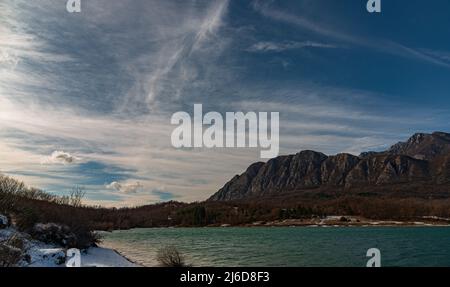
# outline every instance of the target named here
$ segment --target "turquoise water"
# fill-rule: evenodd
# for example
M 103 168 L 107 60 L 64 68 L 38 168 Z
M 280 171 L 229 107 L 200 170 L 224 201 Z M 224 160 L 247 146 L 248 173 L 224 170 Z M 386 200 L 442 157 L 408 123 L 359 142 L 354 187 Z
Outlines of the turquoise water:
M 288 227 L 284 228 L 274 227 L 260 228 L 172 228 L 138 229 L 108 233 L 104 233 L 104 245 L 116 249 L 130 259 L 146 266 L 153 266 L 158 265 L 155 261 L 157 250 L 167 245 L 174 245 L 185 255 L 186 261 L 194 266 L 232 267 L 261 266 L 289 266 L 293 267 L 314 266 L 347 266 L 364 267 L 368 259 L 365 254 L 369 248 L 378 248 L 381 252 L 381 266 L 450 266 L 450 228 L 442 227 L 320 227 Z

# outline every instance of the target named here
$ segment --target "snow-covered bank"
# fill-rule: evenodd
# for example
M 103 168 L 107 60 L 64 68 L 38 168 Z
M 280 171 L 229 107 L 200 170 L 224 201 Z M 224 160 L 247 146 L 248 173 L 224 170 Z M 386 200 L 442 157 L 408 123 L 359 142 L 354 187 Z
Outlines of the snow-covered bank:
M 85 252 L 82 253 L 81 259 L 82 267 L 140 267 L 140 266 L 130 261 L 124 257 L 114 250 L 106 248 L 95 247 L 89 249 Z
M 81 252 L 81 267 L 141 267 L 138 265 L 133 263 L 118 253 L 114 250 L 105 248 L 97 247 L 93 247 L 88 249 Z M 30 264 L 23 267 L 65 267 L 64 260 L 61 265 L 58 260 L 54 258 L 58 258 L 61 253 L 64 254 L 65 250 L 48 248 L 48 249 L 42 248 L 37 250 L 38 256 L 36 256 L 37 260 L 34 261 Z
M 23 254 L 22 253 L 21 259 L 14 265 L 21 267 L 65 267 L 66 255 L 66 249 L 51 244 L 47 244 L 33 239 L 27 234 L 22 232 L 18 232 L 15 228 L 9 227 L 10 228 L 0 229 L 0 243 L 9 244 L 9 243 L 13 237 L 16 242 L 20 241 L 21 248 L 14 246 L 10 246 L 12 250 L 21 250 Z M 81 251 L 81 267 L 139 267 L 139 265 L 133 263 L 112 249 L 97 247 L 91 247 L 91 248 Z

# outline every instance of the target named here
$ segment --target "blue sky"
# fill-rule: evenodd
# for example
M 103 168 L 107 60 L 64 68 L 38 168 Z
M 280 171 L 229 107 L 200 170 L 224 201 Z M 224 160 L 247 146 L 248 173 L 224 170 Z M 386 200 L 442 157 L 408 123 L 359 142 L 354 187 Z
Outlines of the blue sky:
M 450 87 L 450 4 L 447 0 L 424 1 L 382 0 L 382 14 L 367 14 L 365 0 L 231 1 L 224 0 L 206 1 L 82 0 L 82 13 L 68 14 L 65 0 L 23 1 L 4 0 L 0 4 L 0 172 L 25 180 L 28 184 L 59 194 L 65 194 L 76 184 L 87 188 L 86 202 L 108 206 L 132 206 L 172 199 L 190 201 L 206 199 L 232 177 L 259 159 L 259 151 L 244 149 L 205 149 L 175 150 L 170 143 L 170 116 L 178 110 L 192 112 L 193 103 L 202 103 L 205 111 L 257 111 L 280 112 L 280 146 L 282 155 L 310 149 L 330 154 L 345 152 L 357 154 L 362 151 L 382 149 L 417 132 L 449 131 Z

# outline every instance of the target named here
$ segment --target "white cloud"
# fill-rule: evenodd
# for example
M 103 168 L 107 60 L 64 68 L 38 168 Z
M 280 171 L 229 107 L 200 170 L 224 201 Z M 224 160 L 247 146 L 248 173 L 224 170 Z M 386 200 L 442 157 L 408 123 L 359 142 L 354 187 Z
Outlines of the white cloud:
M 54 151 L 51 155 L 43 160 L 44 165 L 45 164 L 65 164 L 63 165 L 69 164 L 73 164 L 80 161 L 82 159 L 78 157 L 71 154 L 67 152 L 61 151 Z
M 19 61 L 19 57 L 14 52 L 10 52 L 5 49 L 0 49 L 0 64 L 5 65 L 9 65 L 13 69 L 16 67 Z
M 235 52 L 230 44 L 234 43 L 233 27 L 227 23 L 229 1 L 143 1 L 127 0 L 119 1 L 101 0 L 91 1 L 84 11 L 75 17 L 68 17 L 63 4 L 59 10 L 56 1 L 34 1 L 19 0 L 0 2 L 0 171 L 17 174 L 30 185 L 39 187 L 75 185 L 85 175 L 75 172 L 59 172 L 72 168 L 70 164 L 90 161 L 99 163 L 106 168 L 117 167 L 126 170 L 126 175 L 140 183 L 125 179 L 107 184 L 107 190 L 103 182 L 86 186 L 89 193 L 104 193 L 102 198 L 88 201 L 93 204 L 113 206 L 140 205 L 158 201 L 160 197 L 150 194 L 156 187 L 165 186 L 178 200 L 193 201 L 206 199 L 234 175 L 246 169 L 249 164 L 259 160 L 258 150 L 238 149 L 230 150 L 216 149 L 174 150 L 169 143 L 173 128 L 170 124 L 170 115 L 158 109 L 183 101 L 187 110 L 193 98 L 203 100 L 230 111 L 281 111 L 281 128 L 291 131 L 281 138 L 282 153 L 291 153 L 307 148 L 332 153 L 347 150 L 356 152 L 371 145 L 394 142 L 402 138 L 408 117 L 401 117 L 398 111 L 408 111 L 404 106 L 394 113 L 378 114 L 370 111 L 370 107 L 379 104 L 363 99 L 348 98 L 356 92 L 343 91 L 337 98 L 350 99 L 342 104 L 326 100 L 327 91 L 316 89 L 316 98 L 308 98 L 301 87 L 286 87 L 282 92 L 276 84 L 258 89 L 253 82 L 241 82 L 239 70 L 245 68 L 226 62 L 229 53 Z M 254 49 L 262 51 L 277 51 L 310 47 L 329 48 L 333 45 L 316 42 L 259 42 L 253 37 L 250 43 L 256 42 Z M 324 29 L 307 22 L 296 21 L 323 35 L 330 34 Z M 425 115 L 434 112 L 421 110 L 413 116 L 424 123 Z M 335 34 L 323 41 L 341 42 L 346 36 Z M 112 63 L 112 70 L 98 71 L 99 67 Z M 43 155 L 48 162 L 61 165 L 41 164 Z M 108 193 L 121 199 L 108 201 Z M 289 101 L 294 98 L 301 99 L 296 104 Z M 239 52 L 250 44 L 246 43 L 239 48 Z M 223 93 L 217 101 L 215 93 Z M 228 109 L 229 103 L 234 103 L 233 109 Z M 344 133 L 353 133 L 351 139 Z M 81 106 L 83 99 L 88 105 Z M 107 78 L 96 78 L 103 74 Z
M 133 183 L 120 183 L 115 181 L 108 184 L 105 187 L 108 189 L 114 190 L 122 193 L 129 194 L 134 194 L 143 191 L 144 187 L 141 183 L 137 182 Z

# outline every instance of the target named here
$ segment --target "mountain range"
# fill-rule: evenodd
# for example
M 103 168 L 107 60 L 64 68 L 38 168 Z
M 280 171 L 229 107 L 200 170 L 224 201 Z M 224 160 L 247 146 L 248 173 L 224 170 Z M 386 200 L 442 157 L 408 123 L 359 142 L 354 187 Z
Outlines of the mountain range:
M 364 152 L 358 156 L 346 153 L 329 156 L 319 152 L 307 150 L 293 155 L 280 156 L 265 162 L 258 162 L 250 165 L 246 171 L 240 175 L 236 175 L 217 192 L 207 200 L 210 201 L 228 201 L 277 196 L 308 190 L 335 190 L 339 192 L 356 189 L 360 192 L 379 187 L 394 192 L 399 186 L 412 192 L 418 186 L 434 189 L 450 193 L 450 133 L 435 132 L 431 134 L 421 133 L 415 134 L 405 142 L 399 142 L 385 151 L 379 152 Z

